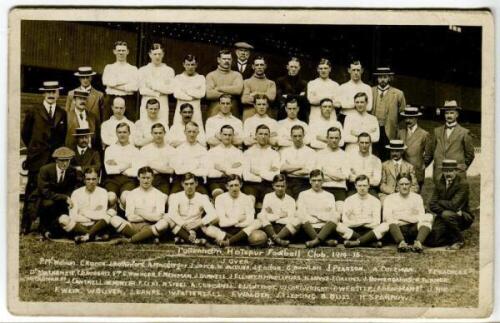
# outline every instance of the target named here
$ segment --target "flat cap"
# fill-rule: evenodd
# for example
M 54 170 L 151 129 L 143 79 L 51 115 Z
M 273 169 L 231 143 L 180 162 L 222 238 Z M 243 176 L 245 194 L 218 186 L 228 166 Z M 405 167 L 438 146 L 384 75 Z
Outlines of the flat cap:
M 235 48 L 250 49 L 254 49 L 254 47 L 248 43 L 246 42 L 236 42 L 234 45 Z
M 74 151 L 72 149 L 63 146 L 58 148 L 53 152 L 52 157 L 58 159 L 70 159 L 74 157 L 75 155 Z

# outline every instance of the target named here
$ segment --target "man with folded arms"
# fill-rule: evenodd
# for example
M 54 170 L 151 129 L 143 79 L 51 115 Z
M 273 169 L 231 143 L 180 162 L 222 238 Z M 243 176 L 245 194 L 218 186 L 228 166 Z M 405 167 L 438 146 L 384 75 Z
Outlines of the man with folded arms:
M 282 148 L 280 152 L 281 167 L 280 169 L 282 173 L 286 174 L 288 190 L 289 194 L 295 199 L 298 197 L 299 193 L 308 189 L 309 185 L 308 177 L 311 170 L 314 169 L 316 151 L 304 145 L 304 128 L 300 125 L 294 125 L 290 131 L 293 144 L 289 147 Z
M 211 149 L 208 152 L 208 185 L 211 196 L 215 199 L 219 195 L 223 193 L 226 186 L 226 177 L 230 175 L 235 175 L 242 176 L 243 168 L 243 152 L 232 144 L 234 133 L 234 129 L 229 125 L 225 125 L 221 128 L 219 137 L 223 143 Z
M 153 171 L 149 166 L 139 168 L 137 175 L 139 180 L 139 187 L 135 188 L 127 195 L 125 212 L 126 220 L 118 216 L 111 217 L 110 222 L 113 227 L 120 233 L 130 239 L 129 242 L 136 243 L 144 241 L 153 235 L 159 238 L 159 233 L 154 225 L 164 217 L 167 199 L 167 195 L 161 192 L 152 186 L 154 176 Z
M 364 132 L 370 135 L 372 144 L 379 142 L 379 125 L 376 117 L 366 112 L 368 96 L 363 91 L 354 96 L 355 107 L 354 111 L 345 117 L 344 125 L 345 143 L 346 143 L 345 150 L 348 154 L 357 150 L 357 141 L 359 134 Z
M 151 125 L 158 123 L 162 124 L 166 133 L 168 132 L 168 124 L 164 120 L 159 117 L 160 103 L 157 99 L 151 98 L 146 102 L 146 115 L 140 118 L 135 124 L 135 146 L 142 147 L 152 142 L 153 140 L 151 129 Z
M 327 135 L 327 130 L 333 127 L 337 127 L 340 131 L 340 140 L 339 145 L 340 147 L 344 146 L 344 140 L 342 135 L 343 131 L 343 127 L 337 119 L 335 114 L 333 102 L 330 98 L 325 98 L 320 101 L 320 111 L 321 113 L 319 117 L 309 123 L 309 131 L 310 147 L 318 151 L 327 147 L 328 142 Z
M 328 146 L 320 151 L 316 152 L 316 167 L 322 171 L 324 175 L 323 189 L 335 196 L 336 211 L 341 215 L 343 205 L 347 195 L 347 188 L 346 181 L 349 177 L 349 156 L 338 146 L 341 141 L 341 132 L 339 128 L 331 127 L 326 131 L 326 135 L 328 142 Z
M 335 246 L 338 244 L 337 240 L 328 238 L 332 232 L 335 232 L 340 217 L 336 210 L 334 195 L 322 189 L 324 180 L 324 176 L 320 169 L 316 169 L 310 172 L 309 179 L 312 188 L 300 193 L 297 202 L 297 215 L 301 220 L 303 230 L 310 239 L 305 244 L 307 248 L 314 248 L 321 244 L 329 246 Z
M 222 127 L 226 125 L 230 125 L 233 129 L 234 133 L 232 139 L 233 145 L 238 146 L 242 145 L 243 139 L 243 124 L 241 120 L 232 115 L 231 110 L 231 96 L 227 94 L 222 94 L 219 99 L 219 112 L 214 116 L 208 118 L 205 126 L 207 142 L 211 148 L 215 147 L 221 144 L 221 131 Z
M 140 151 L 129 142 L 130 132 L 130 126 L 126 123 L 119 123 L 116 127 L 116 132 L 118 141 L 107 148 L 104 157 L 104 164 L 107 176 L 104 182 L 104 186 L 108 192 L 108 196 L 111 206 L 113 206 L 119 201 L 123 207 L 126 205 L 126 197 L 128 193 L 136 187 L 137 165 L 137 161 Z
M 398 251 L 401 252 L 413 251 L 419 253 L 423 251 L 423 245 L 432 228 L 433 215 L 425 212 L 424 205 L 422 197 L 418 194 L 411 191 L 412 183 L 412 178 L 409 173 L 401 173 L 397 178 L 397 182 L 399 187 L 399 191 L 387 196 L 383 204 L 383 221 L 389 225 L 389 231 L 392 237 L 398 246 Z M 413 245 L 407 243 L 413 240 Z
M 311 105 L 310 109 L 310 113 L 308 117 L 308 122 L 311 123 L 315 122 L 320 115 L 320 104 L 322 100 L 327 98 L 331 100 L 335 106 L 340 106 L 340 99 L 339 84 L 330 78 L 331 69 L 332 71 L 330 60 L 323 58 L 319 61 L 317 69 L 318 78 L 308 82 L 307 87 L 307 99 Z
M 194 107 L 189 103 L 185 103 L 180 106 L 180 110 L 181 118 L 180 122 L 173 124 L 168 132 L 168 142 L 172 147 L 176 148 L 182 144 L 186 142 L 186 137 L 185 133 L 187 124 L 192 122 Z M 196 123 L 198 127 L 198 134 L 196 139 L 198 143 L 205 147 L 206 145 L 206 140 L 205 133 L 202 126 L 201 126 Z
M 345 240 L 343 245 L 347 248 L 356 247 L 366 245 L 376 240 L 374 247 L 382 247 L 381 240 L 387 230 L 387 224 L 381 222 L 381 203 L 377 198 L 367 193 L 370 187 L 369 178 L 364 175 L 359 175 L 355 180 L 356 194 L 352 195 L 346 199 L 343 208 L 341 222 L 337 226 L 337 231 Z
M 116 97 L 113 101 L 111 109 L 112 109 L 113 114 L 108 120 L 104 121 L 101 125 L 101 138 L 103 151 L 109 146 L 116 143 L 118 139 L 116 133 L 116 126 L 120 123 L 124 123 L 129 126 L 130 132 L 129 140 L 132 145 L 134 144 L 135 124 L 131 121 L 124 115 L 126 108 L 124 99 L 120 97 Z
M 243 124 L 244 136 L 244 142 L 245 146 L 250 147 L 256 143 L 256 138 L 255 136 L 257 127 L 261 125 L 265 125 L 269 128 L 270 132 L 269 141 L 272 146 L 275 146 L 277 143 L 277 121 L 268 115 L 269 102 L 266 96 L 258 94 L 254 98 L 254 106 L 256 113 L 252 116 L 245 120 Z
M 370 186 L 369 193 L 378 198 L 378 189 L 381 180 L 382 164 L 379 158 L 374 155 L 370 152 L 371 142 L 371 136 L 367 133 L 362 133 L 358 135 L 358 151 L 348 155 L 350 168 L 349 180 L 348 195 L 355 193 L 354 182 L 357 176 L 362 175 L 366 175 L 369 179 Z
M 257 127 L 255 136 L 257 143 L 244 152 L 244 161 L 243 176 L 245 181 L 245 185 L 242 191 L 246 194 L 252 195 L 255 199 L 255 203 L 261 203 L 265 194 L 271 192 L 271 182 L 275 175 L 279 173 L 280 165 L 280 155 L 269 146 L 270 129 L 265 125 L 261 125 Z
M 218 230 L 216 242 L 222 247 L 238 244 L 245 239 L 254 231 L 262 226 L 261 220 L 255 219 L 254 198 L 241 192 L 242 180 L 239 175 L 229 175 L 227 178 L 227 192 L 220 195 L 215 199 L 215 208 L 217 215 L 217 220 L 211 223 L 218 226 L 210 230 Z
M 152 185 L 163 193 L 168 195 L 170 192 L 170 181 L 171 177 L 174 173 L 174 168 L 172 167 L 176 152 L 174 148 L 169 145 L 165 142 L 165 126 L 161 123 L 154 123 L 151 128 L 151 134 L 153 141 L 140 149 L 140 153 L 141 159 L 137 162 L 143 166 L 148 166 L 153 170 L 154 176 Z
M 98 169 L 91 167 L 85 169 L 84 174 L 84 186 L 77 189 L 71 194 L 71 206 L 69 209 L 69 214 L 64 214 L 60 216 L 58 220 L 61 226 L 66 232 L 75 234 L 74 239 L 76 243 L 87 242 L 100 238 L 95 236 L 109 225 L 111 216 L 116 215 L 116 211 L 112 209 L 108 209 L 108 198 L 107 191 L 103 188 L 97 186 L 98 182 Z
M 338 117 L 339 121 L 345 125 L 344 118 L 349 115 L 354 113 L 355 104 L 352 98 L 358 93 L 361 92 L 366 93 L 367 97 L 366 106 L 366 111 L 371 111 L 373 99 L 372 98 L 372 91 L 371 87 L 363 82 L 361 77 L 363 73 L 363 68 L 359 60 L 353 60 L 348 69 L 348 72 L 350 76 L 350 80 L 340 85 L 339 90 L 342 109 Z M 377 123 L 377 130 L 378 128 L 378 121 Z
M 286 178 L 283 174 L 274 175 L 272 187 L 274 191 L 265 195 L 261 212 L 256 217 L 261 220 L 263 228 L 271 241 L 280 246 L 288 246 L 289 242 L 286 238 L 295 235 L 300 228 L 301 224 L 300 220 L 296 215 L 296 205 L 295 201 L 290 195 L 286 194 L 287 185 Z

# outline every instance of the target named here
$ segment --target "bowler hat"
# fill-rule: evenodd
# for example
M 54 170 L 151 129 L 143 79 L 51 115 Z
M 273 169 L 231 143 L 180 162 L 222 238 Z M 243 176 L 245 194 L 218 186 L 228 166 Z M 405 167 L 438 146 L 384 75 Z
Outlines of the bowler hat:
M 377 67 L 375 72 L 372 74 L 376 76 L 383 75 L 394 75 L 394 72 L 391 71 L 390 67 Z
M 404 111 L 400 113 L 401 116 L 406 117 L 417 117 L 422 115 L 422 113 L 420 112 L 418 107 L 412 107 L 408 105 L 408 106 L 405 107 Z
M 92 67 L 88 66 L 82 66 L 84 67 L 79 67 L 77 72 L 74 73 L 75 76 L 80 77 L 92 76 L 96 74 L 97 73 L 93 71 Z
M 92 132 L 91 132 L 89 128 L 76 128 L 74 134 L 73 132 L 73 136 L 80 136 L 91 135 L 94 133 Z
M 389 145 L 386 145 L 385 148 L 392 150 L 404 150 L 408 147 L 405 144 L 402 140 L 390 140 L 390 141 Z
M 70 159 L 74 157 L 75 155 L 74 151 L 72 149 L 63 146 L 58 148 L 53 152 L 52 157 L 58 159 Z
M 42 85 L 43 86 L 38 89 L 41 91 L 50 91 L 63 89 L 63 87 L 60 87 L 58 81 L 44 81 Z
M 248 50 L 253 49 L 254 49 L 254 47 L 248 43 L 246 42 L 236 42 L 234 45 L 235 48 L 248 49 Z
M 450 159 L 446 159 L 444 160 L 443 160 L 440 168 L 443 169 L 447 169 L 451 170 L 454 169 L 458 169 L 458 164 L 456 160 Z
M 461 107 L 459 107 L 456 101 L 457 100 L 446 100 L 443 107 L 442 106 L 441 110 L 461 110 Z

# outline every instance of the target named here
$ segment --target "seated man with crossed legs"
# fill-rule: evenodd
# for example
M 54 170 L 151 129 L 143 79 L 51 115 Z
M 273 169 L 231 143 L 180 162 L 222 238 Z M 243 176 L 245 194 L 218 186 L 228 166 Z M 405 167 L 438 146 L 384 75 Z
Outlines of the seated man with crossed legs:
M 285 175 L 279 174 L 274 176 L 272 184 L 274 192 L 266 194 L 264 198 L 262 210 L 256 217 L 262 221 L 263 228 L 271 241 L 280 246 L 286 246 L 289 244 L 289 240 L 285 240 L 286 237 L 292 236 L 297 232 L 301 225 L 300 220 L 296 215 L 296 205 L 295 201 L 290 195 L 286 194 L 287 184 Z

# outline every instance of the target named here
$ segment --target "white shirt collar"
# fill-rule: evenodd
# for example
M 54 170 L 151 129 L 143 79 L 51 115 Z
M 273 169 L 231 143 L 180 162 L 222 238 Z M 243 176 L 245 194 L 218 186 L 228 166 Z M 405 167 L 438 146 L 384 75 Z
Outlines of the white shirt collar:
M 413 131 L 414 133 L 417 127 L 417 124 L 416 124 L 411 127 L 407 127 L 407 129 L 413 133 Z
M 82 148 L 78 146 L 77 147 L 78 151 L 80 155 L 84 155 L 82 154 L 89 148 Z
M 44 100 L 43 103 L 44 106 L 48 113 L 50 114 L 50 110 L 52 107 L 53 112 L 55 112 L 55 108 L 56 104 L 54 104 L 50 105 L 49 103 Z

